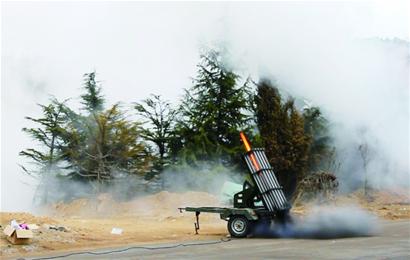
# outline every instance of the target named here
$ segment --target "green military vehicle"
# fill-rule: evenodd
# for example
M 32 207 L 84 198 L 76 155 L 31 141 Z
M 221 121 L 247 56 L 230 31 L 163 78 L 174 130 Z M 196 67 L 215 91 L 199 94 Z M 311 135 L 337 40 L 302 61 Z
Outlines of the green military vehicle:
M 250 145 L 245 135 L 241 132 L 241 138 L 247 151 L 243 156 L 250 174 L 252 182 L 245 181 L 242 191 L 235 194 L 233 200 L 233 208 L 215 207 L 191 207 L 179 208 L 180 211 L 195 212 L 196 216 L 195 231 L 198 232 L 199 228 L 199 216 L 201 212 L 208 213 L 219 213 L 221 219 L 228 221 L 227 229 L 232 237 L 241 238 L 247 237 L 251 233 L 254 226 L 259 222 L 270 223 L 273 221 L 284 223 L 290 220 L 289 212 L 291 205 L 287 200 L 270 164 L 263 149 L 259 148 L 255 149 L 251 149 Z

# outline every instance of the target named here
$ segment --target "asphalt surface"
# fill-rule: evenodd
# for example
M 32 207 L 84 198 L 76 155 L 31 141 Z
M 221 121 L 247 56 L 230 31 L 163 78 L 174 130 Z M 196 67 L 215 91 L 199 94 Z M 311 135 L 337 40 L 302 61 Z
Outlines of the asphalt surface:
M 382 232 L 379 235 L 371 237 L 363 237 L 332 239 L 297 239 L 257 238 L 235 239 L 225 242 L 212 241 L 192 242 L 185 242 L 184 245 L 191 244 L 187 246 L 183 246 L 176 244 L 163 244 L 147 245 L 146 247 L 152 248 L 156 247 L 162 249 L 131 249 L 127 250 L 128 247 L 115 248 L 93 251 L 92 252 L 99 255 L 83 254 L 79 254 L 58 258 L 56 259 L 193 259 L 273 259 L 383 259 L 410 259 L 410 221 L 383 222 Z M 116 250 L 120 252 L 105 254 L 103 253 Z M 195 245 L 202 242 L 210 244 L 202 245 Z M 51 255 L 46 257 L 58 256 L 60 255 Z

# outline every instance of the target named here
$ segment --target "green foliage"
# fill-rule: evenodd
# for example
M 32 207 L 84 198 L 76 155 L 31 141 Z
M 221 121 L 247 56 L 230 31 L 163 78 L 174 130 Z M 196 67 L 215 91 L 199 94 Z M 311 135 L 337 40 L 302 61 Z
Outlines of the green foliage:
M 309 107 L 304 109 L 303 113 L 304 121 L 304 130 L 306 134 L 310 136 L 312 141 L 309 148 L 308 168 L 311 173 L 323 170 L 324 171 L 331 170 L 332 164 L 334 163 L 335 149 L 331 144 L 332 140 L 329 133 L 328 122 L 321 112 L 318 107 Z
M 23 128 L 24 132 L 31 136 L 41 146 L 37 149 L 31 148 L 21 151 L 20 155 L 30 159 L 42 167 L 62 170 L 66 176 L 85 181 L 109 182 L 118 175 L 137 174 L 147 177 L 158 174 L 165 169 L 185 169 L 204 167 L 204 162 L 225 167 L 236 168 L 241 165 L 241 155 L 244 151 L 239 136 L 239 131 L 245 131 L 255 147 L 265 147 L 268 157 L 288 197 L 293 193 L 297 184 L 308 173 L 323 170 L 327 171 L 334 160 L 335 151 L 332 146 L 328 128 L 328 123 L 317 107 L 305 108 L 302 114 L 296 109 L 293 99 L 283 100 L 277 88 L 270 81 L 262 80 L 257 85 L 257 93 L 253 94 L 248 80 L 243 80 L 235 73 L 223 64 L 220 52 L 210 51 L 201 55 L 196 76 L 193 80 L 193 86 L 186 90 L 178 109 L 173 109 L 170 102 L 157 95 L 153 95 L 133 105 L 136 113 L 144 119 L 142 123 L 129 120 L 118 103 L 106 109 L 101 87 L 96 79 L 96 72 L 84 74 L 84 86 L 85 93 L 80 96 L 83 107 L 77 113 L 64 102 L 60 102 L 54 99 L 47 105 L 40 105 L 43 115 L 39 118 L 26 117 L 38 126 L 33 128 Z M 255 128 L 259 128 L 259 134 L 252 136 Z M 153 148 L 147 144 L 154 144 Z
M 62 141 L 60 137 L 62 132 L 64 131 L 64 118 L 65 120 L 64 112 L 65 102 L 60 102 L 56 99 L 54 97 L 48 105 L 38 105 L 41 107 L 43 116 L 39 118 L 26 117 L 26 119 L 35 123 L 39 126 L 31 128 L 23 128 L 22 131 L 26 133 L 42 147 L 42 149 L 29 148 L 22 151 L 18 154 L 32 160 L 41 167 L 47 167 L 60 159 L 61 155 L 61 151 Z M 32 171 L 28 171 L 25 167 L 21 167 L 28 173 L 32 173 Z
M 173 109 L 168 101 L 161 99 L 161 96 L 157 95 L 151 95 L 151 97 L 144 100 L 140 103 L 135 104 L 135 108 L 138 114 L 146 120 L 145 125 L 142 129 L 141 135 L 144 139 L 154 143 L 157 149 L 158 159 L 155 163 L 154 167 L 157 172 L 162 171 L 164 167 L 170 163 L 170 153 L 169 155 L 170 144 L 173 138 L 174 122 L 177 115 L 177 111 Z
M 20 155 L 25 156 L 43 165 L 53 165 L 53 170 L 57 164 L 63 171 L 62 175 L 86 181 L 106 182 L 121 174 L 145 174 L 152 166 L 152 157 L 149 150 L 143 141 L 140 124 L 127 120 L 118 103 L 104 111 L 102 107 L 104 100 L 100 94 L 101 90 L 96 84 L 94 72 L 86 75 L 85 94 L 81 96 L 86 109 L 87 114 L 76 113 L 64 103 L 60 103 L 54 99 L 50 105 L 41 105 L 44 117 L 36 119 L 30 117 L 26 118 L 39 124 L 38 128 L 23 128 L 23 131 L 29 134 L 42 145 L 42 150 L 36 150 L 32 148 L 21 151 Z
M 294 192 L 298 181 L 302 179 L 306 173 L 308 161 L 308 153 L 310 142 L 310 137 L 304 133 L 304 120 L 302 116 L 296 109 L 292 98 L 284 102 L 278 90 L 270 81 L 262 80 L 257 86 L 257 93 L 254 99 L 255 105 L 255 114 L 256 120 L 260 133 L 260 137 L 266 149 L 267 156 L 276 173 L 280 183 L 284 188 L 285 193 L 289 196 Z
M 123 113 L 119 109 L 119 105 L 116 104 L 110 108 L 99 113 L 94 113 L 86 116 L 71 114 L 70 118 L 73 120 L 69 123 L 65 133 L 67 144 L 64 150 L 65 158 L 71 165 L 67 168 L 71 170 L 70 175 L 76 178 L 94 180 L 102 182 L 112 179 L 117 174 L 124 172 L 131 174 L 143 174 L 147 172 L 150 166 L 150 157 L 149 152 L 144 144 L 140 139 L 141 135 L 139 125 L 126 120 Z
M 90 72 L 92 73 L 88 73 L 84 74 L 84 87 L 86 91 L 86 93 L 82 95 L 81 94 L 82 102 L 82 103 L 87 111 L 92 112 L 96 111 L 100 111 L 103 109 L 104 99 L 102 95 L 101 94 L 101 88 L 102 87 L 98 86 L 98 82 L 95 80 L 96 72 Z
M 241 148 L 239 138 L 239 131 L 248 128 L 250 117 L 247 113 L 250 106 L 247 80 L 241 87 L 239 84 L 239 76 L 225 67 L 222 63 L 220 53 L 212 51 L 201 56 L 201 61 L 198 67 L 198 72 L 193 87 L 185 91 L 185 95 L 183 99 L 180 111 L 182 116 L 176 127 L 180 140 L 171 147 L 181 150 L 173 152 L 181 157 L 184 162 L 193 163 L 197 161 L 210 160 L 218 160 L 224 163 L 232 163 L 232 161 L 238 160 L 238 153 Z

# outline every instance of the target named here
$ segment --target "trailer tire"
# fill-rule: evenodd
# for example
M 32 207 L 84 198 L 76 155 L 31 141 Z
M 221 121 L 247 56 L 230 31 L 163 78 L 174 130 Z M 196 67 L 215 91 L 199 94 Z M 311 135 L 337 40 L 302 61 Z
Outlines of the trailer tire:
M 228 223 L 228 230 L 231 236 L 237 238 L 243 238 L 247 236 L 251 231 L 252 227 L 252 223 L 246 217 L 239 215 L 232 215 L 234 216 L 230 216 Z

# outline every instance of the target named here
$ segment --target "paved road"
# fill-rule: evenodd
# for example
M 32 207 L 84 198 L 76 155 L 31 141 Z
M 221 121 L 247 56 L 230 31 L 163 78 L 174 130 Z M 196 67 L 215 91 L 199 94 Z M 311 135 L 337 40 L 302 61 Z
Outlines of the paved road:
M 265 259 L 269 258 L 282 259 L 410 259 L 410 221 L 383 222 L 383 231 L 379 236 L 321 240 L 315 239 L 264 239 L 258 238 L 238 239 L 216 244 L 202 245 L 193 245 L 189 246 L 154 250 L 140 249 L 133 249 L 122 252 L 102 255 L 92 255 L 86 254 L 69 256 L 63 259 L 193 259 Z M 149 247 L 165 247 L 174 246 L 177 244 L 156 244 Z M 99 253 L 108 251 L 108 249 L 96 251 L 95 252 Z M 109 250 L 122 250 L 126 247 L 121 248 L 114 248 Z

